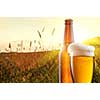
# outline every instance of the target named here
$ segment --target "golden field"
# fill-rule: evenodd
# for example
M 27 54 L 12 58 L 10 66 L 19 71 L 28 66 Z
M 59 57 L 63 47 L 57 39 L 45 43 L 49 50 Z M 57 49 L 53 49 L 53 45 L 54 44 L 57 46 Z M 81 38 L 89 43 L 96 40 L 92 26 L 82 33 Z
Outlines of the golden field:
M 59 50 L 55 50 L 51 51 L 38 52 L 22 53 L 18 53 L 14 52 L 10 53 L 0 53 L 0 82 L 3 83 L 57 83 L 59 82 L 58 63 L 58 58 Z M 91 45 L 95 47 L 95 65 L 93 73 L 93 78 L 92 82 L 95 83 L 100 83 L 100 41 L 100 37 L 94 37 L 96 38 L 89 39 L 84 42 L 84 44 L 89 45 Z
M 58 55 L 59 51 L 55 50 L 55 51 L 36 52 L 30 53 L 1 53 L 0 56 L 0 82 L 7 83 L 24 83 L 22 82 L 29 83 L 52 83 L 50 82 L 54 83 L 58 82 Z

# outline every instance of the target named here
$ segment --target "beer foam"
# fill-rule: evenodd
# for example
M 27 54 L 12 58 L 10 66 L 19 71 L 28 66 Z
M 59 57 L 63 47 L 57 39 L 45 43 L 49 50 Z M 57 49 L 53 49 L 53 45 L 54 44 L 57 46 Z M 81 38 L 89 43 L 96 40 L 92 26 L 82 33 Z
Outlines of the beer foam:
M 71 56 L 94 56 L 94 52 L 95 48 L 92 46 L 88 46 L 83 44 L 77 43 L 71 43 L 68 47 L 68 52 L 69 52 Z

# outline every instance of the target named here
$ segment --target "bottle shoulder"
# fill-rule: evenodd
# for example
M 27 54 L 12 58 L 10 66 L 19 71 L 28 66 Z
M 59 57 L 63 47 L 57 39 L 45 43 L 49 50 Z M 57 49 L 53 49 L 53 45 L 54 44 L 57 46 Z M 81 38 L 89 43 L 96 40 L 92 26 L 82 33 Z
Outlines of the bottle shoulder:
M 68 45 L 63 45 L 63 46 L 60 51 L 61 52 L 67 52 L 68 50 Z
M 63 46 L 59 53 L 59 56 L 65 55 L 69 55 L 68 50 L 68 46 Z

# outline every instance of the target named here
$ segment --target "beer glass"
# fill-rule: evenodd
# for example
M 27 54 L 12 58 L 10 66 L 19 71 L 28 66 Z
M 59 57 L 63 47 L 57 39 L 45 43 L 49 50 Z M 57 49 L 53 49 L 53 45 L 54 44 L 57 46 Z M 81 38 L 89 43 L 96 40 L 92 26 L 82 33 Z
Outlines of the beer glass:
M 89 46 L 77 43 L 74 43 L 70 44 L 68 48 L 68 52 L 70 53 L 71 63 L 71 68 L 73 80 L 75 83 L 91 83 L 92 81 L 93 72 L 94 64 L 94 52 L 95 48 L 93 46 Z

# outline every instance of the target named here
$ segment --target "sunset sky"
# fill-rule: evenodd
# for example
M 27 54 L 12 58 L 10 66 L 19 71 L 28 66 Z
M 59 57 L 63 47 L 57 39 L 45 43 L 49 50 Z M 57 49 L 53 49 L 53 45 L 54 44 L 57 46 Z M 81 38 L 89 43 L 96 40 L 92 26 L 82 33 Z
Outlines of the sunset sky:
M 48 41 L 54 43 L 61 43 L 63 42 L 64 26 L 64 20 L 68 17 L 59 18 L 61 17 L 49 18 L 50 17 L 46 18 L 41 17 L 39 18 L 31 18 L 25 17 L 20 18 L 14 17 L 6 17 L 2 18 L 1 16 L 0 21 L 0 48 L 7 47 L 8 43 L 12 41 L 23 40 L 32 40 L 32 41 L 36 39 L 37 40 L 39 40 L 39 36 L 37 32 L 38 29 L 41 32 L 43 40 L 46 42 Z M 96 36 L 100 36 L 100 18 L 86 17 L 81 17 L 79 18 L 72 18 L 73 20 L 73 28 L 75 40 L 75 42 L 81 42 L 85 40 L 86 39 Z M 55 27 L 54 35 L 53 36 L 51 35 L 52 31 Z M 42 32 L 43 27 L 45 27 L 44 32 Z

